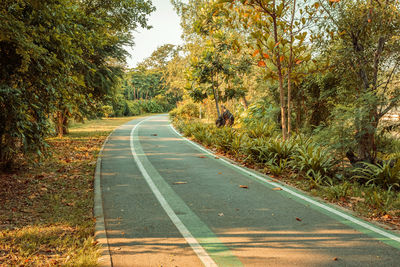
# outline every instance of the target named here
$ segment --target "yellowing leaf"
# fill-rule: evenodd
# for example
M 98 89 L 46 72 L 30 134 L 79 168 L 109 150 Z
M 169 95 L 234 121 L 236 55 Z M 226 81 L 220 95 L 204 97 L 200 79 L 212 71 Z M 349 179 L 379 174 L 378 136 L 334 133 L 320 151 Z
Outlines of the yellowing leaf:
M 252 55 L 253 57 L 258 56 L 256 55 L 260 52 L 259 51 L 258 49 L 254 51 Z
M 280 58 L 280 62 L 284 61 L 284 57 L 283 54 Z
M 266 65 L 266 63 L 262 60 L 261 59 L 258 63 L 258 66 L 261 67 L 265 67 Z
M 269 59 L 270 57 L 267 53 L 263 53 L 263 56 L 265 59 Z

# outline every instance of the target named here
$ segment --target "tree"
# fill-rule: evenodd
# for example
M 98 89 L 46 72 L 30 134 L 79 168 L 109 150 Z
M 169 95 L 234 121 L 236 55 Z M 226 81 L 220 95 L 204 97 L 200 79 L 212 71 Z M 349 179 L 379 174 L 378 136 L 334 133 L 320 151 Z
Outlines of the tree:
M 197 47 L 198 51 L 192 53 L 191 64 L 189 75 L 190 84 L 188 88 L 191 96 L 196 101 L 200 101 L 210 96 L 214 98 L 218 117 L 220 115 L 219 102 L 235 98 L 237 99 L 242 98 L 246 106 L 247 102 L 245 96 L 248 90 L 243 85 L 243 78 L 249 73 L 251 66 L 249 56 L 237 49 L 239 46 L 240 35 L 236 32 L 226 26 L 225 17 L 214 3 L 210 2 L 204 3 L 202 8 L 195 13 L 194 21 L 192 24 L 193 30 L 201 39 L 201 47 L 192 44 L 193 47 Z
M 297 81 L 305 75 L 310 66 L 303 67 L 302 71 L 295 72 L 294 67 L 300 64 L 304 65 L 311 60 L 311 54 L 307 52 L 307 46 L 304 44 L 307 33 L 304 29 L 310 20 L 303 13 L 302 8 L 296 13 L 297 2 L 294 0 L 283 0 L 279 1 L 271 0 L 254 0 L 246 1 L 220 0 L 228 9 L 236 11 L 237 14 L 243 27 L 249 31 L 253 46 L 255 50 L 253 54 L 254 57 L 258 56 L 258 66 L 265 68 L 267 74 L 266 78 L 273 79 L 278 81 L 279 95 L 281 114 L 281 120 L 282 136 L 285 141 L 290 134 L 291 98 L 292 82 Z M 306 6 L 307 13 L 310 17 L 314 14 L 311 8 Z M 299 13 L 300 18 L 294 18 Z M 285 88 L 285 81 L 287 81 L 287 88 Z
M 106 94 L 121 72 L 120 67 L 112 64 L 112 58 L 122 62 L 126 54 L 122 46 L 131 43 L 131 30 L 139 26 L 147 27 L 146 20 L 147 16 L 153 9 L 149 1 L 144 0 L 134 1 L 101 1 L 93 0 L 73 1 L 61 0 L 55 1 L 3 0 L 0 9 L 0 118 L 2 122 L 0 128 L 0 162 L 8 166 L 17 153 L 32 153 L 40 156 L 45 148 L 45 138 L 50 130 L 49 117 L 54 113 L 60 112 L 58 130 L 59 134 L 62 134 L 65 114 L 65 108 L 88 105 Z
M 354 120 L 355 138 L 360 159 L 366 161 L 374 163 L 377 155 L 376 136 L 379 123 L 383 116 L 399 103 L 400 98 L 399 81 L 400 49 L 400 43 L 398 39 L 400 35 L 400 18 L 399 1 L 367 1 L 355 0 L 326 4 L 321 1 L 320 4 L 323 8 L 323 13 L 327 15 L 327 21 L 323 26 L 329 37 L 330 45 L 326 45 L 326 54 L 330 55 L 333 65 L 343 78 L 343 86 L 345 90 L 340 93 L 347 96 L 343 100 L 354 105 L 356 109 Z

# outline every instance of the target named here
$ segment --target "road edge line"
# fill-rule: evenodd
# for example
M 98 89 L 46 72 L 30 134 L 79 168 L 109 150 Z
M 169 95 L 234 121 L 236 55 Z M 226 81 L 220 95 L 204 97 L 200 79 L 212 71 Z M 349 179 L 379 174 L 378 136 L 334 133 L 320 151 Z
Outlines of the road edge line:
M 263 177 L 255 173 L 245 169 L 230 162 L 224 159 L 219 158 L 219 160 L 224 162 L 241 171 L 251 176 L 264 183 L 274 186 L 282 188 L 282 190 L 296 197 L 338 216 L 351 222 L 365 229 L 373 232 L 383 237 L 391 239 L 391 240 L 399 243 L 397 247 L 400 247 L 400 237 L 393 234 L 387 231 L 388 230 L 381 229 L 367 222 L 357 218 L 335 209 L 325 204 L 312 199 L 309 197 L 293 191 L 288 188 L 284 187 L 280 184 L 267 180 Z M 198 148 L 206 153 L 210 155 L 215 156 L 215 154 L 207 149 L 192 141 L 185 137 L 175 129 L 173 125 L 170 122 L 170 127 L 175 133 L 194 146 Z
M 103 151 L 105 146 L 109 140 L 110 136 L 120 127 L 117 127 L 107 136 L 99 152 L 96 163 L 94 185 L 94 208 L 93 210 L 96 221 L 95 226 L 95 232 L 94 236 L 96 240 L 100 246 L 100 256 L 97 263 L 99 267 L 109 267 L 113 266 L 112 263 L 111 254 L 106 230 L 105 225 L 103 205 L 101 187 L 101 170 Z
M 159 190 L 153 181 L 140 160 L 134 148 L 133 142 L 134 133 L 137 128 L 144 122 L 156 116 L 152 116 L 143 120 L 136 124 L 132 129 L 130 135 L 130 146 L 132 155 L 134 159 L 146 182 L 166 213 L 174 224 L 183 237 L 193 250 L 205 266 L 218 266 L 215 262 L 197 240 L 190 232 L 173 210 Z

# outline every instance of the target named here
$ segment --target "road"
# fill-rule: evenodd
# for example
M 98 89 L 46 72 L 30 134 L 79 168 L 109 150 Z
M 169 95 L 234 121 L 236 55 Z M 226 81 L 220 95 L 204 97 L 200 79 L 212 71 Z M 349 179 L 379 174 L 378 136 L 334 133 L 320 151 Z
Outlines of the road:
M 167 115 L 159 115 L 129 122 L 113 132 L 103 150 L 101 166 L 101 184 L 105 223 L 113 266 L 400 266 L 400 240 L 399 236 L 356 218 L 339 209 L 315 200 L 292 188 L 278 183 L 269 178 L 231 164 L 226 160 L 214 156 L 207 151 L 183 138 L 170 126 Z

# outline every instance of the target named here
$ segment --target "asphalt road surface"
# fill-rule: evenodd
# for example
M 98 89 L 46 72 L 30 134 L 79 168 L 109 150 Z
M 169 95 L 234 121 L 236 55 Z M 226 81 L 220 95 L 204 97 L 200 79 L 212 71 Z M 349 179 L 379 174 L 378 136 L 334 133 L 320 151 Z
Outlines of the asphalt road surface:
M 167 115 L 159 115 L 129 122 L 113 132 L 104 148 L 101 167 L 101 183 L 105 223 L 113 266 L 311 266 L 400 266 L 400 237 L 395 234 L 356 218 L 339 209 L 315 200 L 292 188 L 273 181 L 269 178 L 241 168 L 213 155 L 180 136 L 170 125 Z

